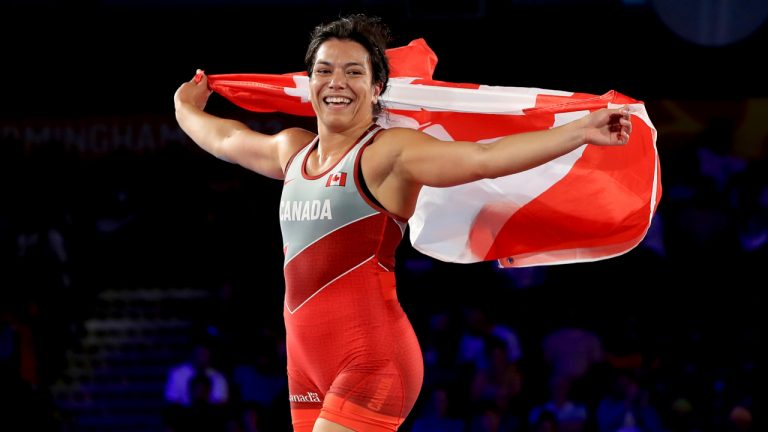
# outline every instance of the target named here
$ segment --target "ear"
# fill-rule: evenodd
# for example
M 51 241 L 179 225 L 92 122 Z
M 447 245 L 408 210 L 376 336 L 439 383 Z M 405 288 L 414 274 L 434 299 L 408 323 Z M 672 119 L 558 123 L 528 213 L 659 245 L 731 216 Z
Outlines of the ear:
M 373 98 L 373 103 L 378 103 L 382 88 L 382 85 L 380 84 L 376 84 L 374 85 Z

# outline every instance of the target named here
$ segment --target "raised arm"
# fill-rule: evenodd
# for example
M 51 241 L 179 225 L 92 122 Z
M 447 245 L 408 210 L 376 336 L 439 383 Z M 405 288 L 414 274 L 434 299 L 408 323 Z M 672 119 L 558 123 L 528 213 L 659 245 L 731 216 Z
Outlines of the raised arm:
M 486 144 L 470 142 L 446 142 L 418 132 L 409 138 L 406 145 L 399 147 L 401 151 L 393 168 L 397 175 L 401 175 L 408 181 L 423 185 L 438 187 L 453 186 L 484 178 L 495 178 L 527 170 L 557 158 L 587 143 L 597 145 L 623 145 L 628 141 L 631 128 L 628 108 L 615 109 L 601 109 L 577 120 L 551 129 L 514 134 Z
M 485 178 L 494 178 L 521 172 L 548 162 L 585 144 L 604 145 L 622 145 L 628 142 L 631 131 L 629 112 L 626 107 L 621 109 L 601 109 L 577 120 L 552 129 L 514 134 L 486 144 L 458 141 L 443 141 L 419 131 L 405 128 L 390 129 L 365 153 L 373 157 L 363 157 L 363 166 L 370 175 L 369 186 L 378 200 L 389 210 L 407 219 L 413 214 L 417 197 L 422 186 L 449 187 Z
M 274 135 L 268 135 L 254 131 L 240 121 L 218 117 L 203 111 L 212 92 L 208 87 L 207 76 L 199 70 L 196 76 L 179 87 L 174 95 L 175 115 L 178 123 L 182 129 L 198 146 L 220 159 L 237 164 L 263 175 L 282 180 L 284 167 L 290 157 L 300 146 L 310 141 L 315 136 L 311 132 L 296 128 L 287 129 Z

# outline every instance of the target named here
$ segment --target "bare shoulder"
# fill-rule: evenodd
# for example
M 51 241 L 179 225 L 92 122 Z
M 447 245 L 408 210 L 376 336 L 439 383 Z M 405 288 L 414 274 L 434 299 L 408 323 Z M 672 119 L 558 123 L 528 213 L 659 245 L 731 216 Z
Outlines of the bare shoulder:
M 317 135 L 314 133 L 305 129 L 295 127 L 284 129 L 273 136 L 276 146 L 281 167 L 284 168 L 290 158 L 297 152 L 312 141 Z
M 279 152 L 281 153 L 286 152 L 293 154 L 313 140 L 316 136 L 316 134 L 308 130 L 296 127 L 295 127 L 282 130 L 273 136 Z
M 364 169 L 366 165 L 371 168 L 374 174 L 389 175 L 400 162 L 412 149 L 420 147 L 420 145 L 425 139 L 429 140 L 433 139 L 430 135 L 418 130 L 405 127 L 393 127 L 382 130 L 375 138 L 370 148 L 365 152 L 372 157 L 363 159 Z
M 398 139 L 406 137 L 413 137 L 422 135 L 426 135 L 419 130 L 406 127 L 391 127 L 383 130 L 379 135 L 379 137 L 389 137 L 386 139 Z
M 418 143 L 427 140 L 434 139 L 429 135 L 419 130 L 403 127 L 391 127 L 393 128 L 388 128 L 379 133 L 374 142 L 380 142 L 385 145 L 378 146 L 394 150 L 400 149 L 408 145 Z
M 316 137 L 316 133 L 307 130 L 302 128 L 292 127 L 283 130 L 277 133 L 275 137 L 280 145 L 284 145 L 290 147 L 302 147 Z

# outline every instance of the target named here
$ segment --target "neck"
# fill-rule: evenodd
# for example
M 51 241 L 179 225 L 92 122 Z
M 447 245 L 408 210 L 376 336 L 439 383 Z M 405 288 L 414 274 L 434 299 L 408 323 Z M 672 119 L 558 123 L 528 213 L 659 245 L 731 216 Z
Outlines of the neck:
M 368 123 L 363 123 L 347 129 L 341 130 L 335 130 L 319 123 L 318 128 L 319 141 L 318 146 L 318 154 L 321 156 L 334 155 L 344 151 L 352 145 L 373 123 L 372 121 Z

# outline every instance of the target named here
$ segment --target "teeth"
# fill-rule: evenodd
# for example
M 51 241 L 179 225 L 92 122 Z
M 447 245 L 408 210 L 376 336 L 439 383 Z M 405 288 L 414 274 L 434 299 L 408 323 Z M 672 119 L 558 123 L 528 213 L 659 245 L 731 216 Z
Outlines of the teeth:
M 349 104 L 352 100 L 347 98 L 341 97 L 326 97 L 325 99 L 326 103 L 340 103 Z

